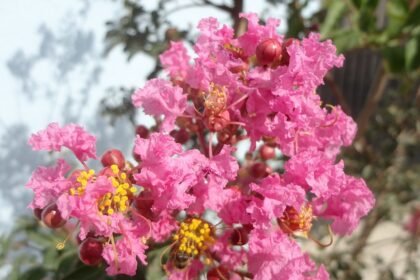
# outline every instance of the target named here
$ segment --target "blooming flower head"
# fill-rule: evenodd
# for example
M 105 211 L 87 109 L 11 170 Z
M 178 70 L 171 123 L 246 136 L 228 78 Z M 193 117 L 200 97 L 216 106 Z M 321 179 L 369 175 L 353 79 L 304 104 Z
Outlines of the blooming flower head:
M 344 59 L 329 40 L 321 41 L 319 35 L 313 33 L 300 40 L 277 35 L 278 19 L 268 19 L 265 25 L 260 24 L 256 14 L 241 14 L 249 26 L 242 35 L 235 37 L 233 29 L 220 23 L 214 18 L 203 19 L 198 26 L 200 33 L 193 48 L 195 55 L 193 61 L 182 42 L 172 43 L 167 51 L 160 55 L 161 63 L 170 80 L 159 78 L 150 80 L 132 95 L 133 104 L 155 118 L 157 124 L 149 129 L 144 126 L 134 142 L 135 164 L 126 160 L 120 151 L 111 149 L 101 157 L 102 169 L 90 170 L 85 160 L 96 158 L 95 137 L 73 124 L 62 127 L 54 123 L 44 130 L 32 136 L 29 142 L 35 150 L 60 151 L 63 146 L 69 148 L 84 167 L 70 172 L 71 168 L 63 159 L 54 167 L 38 167 L 26 186 L 34 191 L 34 200 L 29 207 L 42 211 L 42 221 L 52 227 L 62 226 L 61 221 L 77 220 L 80 239 L 89 241 L 79 245 L 96 248 L 95 254 L 106 262 L 108 275 L 124 274 L 135 275 L 138 263 L 147 264 L 147 252 L 157 244 L 164 247 L 162 254 L 162 266 L 170 279 L 196 279 L 204 275 L 211 279 L 328 279 L 328 274 L 322 265 L 315 264 L 301 248 L 295 237 L 303 237 L 325 247 L 333 242 L 332 234 L 350 234 L 374 205 L 374 198 L 363 180 L 344 174 L 344 161 L 335 162 L 341 147 L 351 145 L 357 126 L 339 107 L 323 103 L 315 91 L 331 68 L 342 66 Z M 319 223 L 328 227 L 332 239 L 329 244 L 323 244 L 312 237 L 312 227 Z M 251 144 L 244 159 L 240 161 L 235 157 L 236 143 L 247 138 Z M 90 265 L 101 262 L 80 257 L 83 262 Z M 264 143 L 258 153 L 254 153 L 259 141 Z M 279 159 L 276 151 L 280 151 L 284 158 Z M 270 167 L 269 159 L 276 163 Z

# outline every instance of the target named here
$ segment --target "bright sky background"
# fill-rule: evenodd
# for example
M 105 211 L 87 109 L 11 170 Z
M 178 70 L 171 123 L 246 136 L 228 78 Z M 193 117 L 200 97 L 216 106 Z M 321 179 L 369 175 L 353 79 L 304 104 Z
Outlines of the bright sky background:
M 98 150 L 99 155 L 110 144 L 122 149 L 129 150 L 134 136 L 131 127 L 126 123 L 117 123 L 115 130 L 101 119 L 96 109 L 107 88 L 114 86 L 139 87 L 145 83 L 144 77 L 152 68 L 151 60 L 143 55 L 138 55 L 128 62 L 121 48 L 117 48 L 106 57 L 103 55 L 106 20 L 115 19 L 123 13 L 120 1 L 102 0 L 91 1 L 85 0 L 13 0 L 0 3 L 0 79 L 0 178 L 2 182 L 0 189 L 0 234 L 8 231 L 13 223 L 15 215 L 29 212 L 25 207 L 31 198 L 30 194 L 23 186 L 37 165 L 51 160 L 43 153 L 34 153 L 25 144 L 30 133 L 45 128 L 49 122 L 76 122 L 84 126 L 97 135 L 101 134 Z M 224 22 L 229 19 L 226 15 L 211 9 L 194 8 L 173 14 L 171 18 L 185 28 L 193 28 L 202 17 L 213 16 Z M 245 11 L 262 11 L 263 1 L 247 0 L 245 4 Z M 286 9 L 269 10 L 269 14 L 278 18 L 283 18 Z M 312 1 L 308 13 L 316 9 L 319 1 Z M 155 1 L 144 1 L 149 4 Z M 177 1 L 182 4 L 187 1 Z

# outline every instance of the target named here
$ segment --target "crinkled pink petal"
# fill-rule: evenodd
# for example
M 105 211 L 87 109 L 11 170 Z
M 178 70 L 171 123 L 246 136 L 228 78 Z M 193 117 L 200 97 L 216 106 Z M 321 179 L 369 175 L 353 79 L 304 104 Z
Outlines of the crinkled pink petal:
M 259 184 L 251 183 L 250 188 L 255 192 L 261 194 L 263 198 L 261 202 L 257 204 L 253 203 L 251 208 L 248 211 L 252 213 L 255 209 L 255 207 L 260 207 L 260 212 L 266 212 L 263 216 L 269 218 L 266 220 L 259 219 L 254 222 L 261 227 L 261 223 L 266 223 L 268 227 L 272 220 L 282 216 L 286 206 L 291 206 L 296 209 L 300 209 L 306 199 L 306 195 L 304 189 L 297 185 L 293 184 L 287 184 L 281 181 L 280 176 L 276 173 L 275 173 L 265 178 Z
M 89 158 L 96 158 L 96 138 L 92 135 L 88 133 L 81 127 L 75 124 L 71 124 L 61 127 L 56 123 L 50 123 L 46 129 L 32 135 L 29 140 L 29 143 L 34 150 L 61 151 L 61 147 L 67 147 L 75 154 L 77 158 L 83 161 L 87 160 Z
M 170 48 L 159 56 L 162 65 L 165 70 L 168 71 L 172 79 L 179 80 L 184 80 L 188 72 L 190 58 L 187 52 L 187 50 L 182 42 L 171 42 Z
M 324 218 L 334 220 L 331 226 L 333 231 L 341 235 L 350 234 L 356 229 L 362 217 L 363 217 L 374 207 L 375 199 L 372 193 L 366 185 L 364 180 L 346 176 L 342 186 L 338 195 L 332 196 L 325 200 L 321 199 L 314 201 L 315 209 L 314 211 L 315 215 L 320 216 Z
M 41 166 L 36 169 L 33 173 L 29 181 L 25 186 L 28 188 L 33 190 L 34 194 L 33 200 L 29 206 L 31 209 L 38 208 L 44 208 L 49 204 L 55 202 L 60 195 L 70 189 L 71 185 L 71 181 L 64 177 L 65 175 L 71 168 L 63 159 L 59 159 L 55 167 L 45 167 Z
M 160 133 L 152 133 L 148 139 L 137 137 L 135 144 L 134 152 L 139 155 L 142 161 L 142 166 L 153 165 L 159 163 L 174 155 L 182 152 L 182 145 L 178 144 L 174 140 L 171 136 Z
M 173 85 L 168 81 L 161 79 L 153 79 L 148 81 L 144 87 L 136 90 L 132 97 L 133 104 L 137 107 L 143 107 L 145 113 L 150 115 L 159 116 L 163 115 L 165 118 L 160 127 L 161 131 L 170 132 L 174 127 L 176 118 L 182 114 L 185 110 L 187 105 L 187 97 L 183 93 L 182 88 Z
M 166 211 L 162 211 L 164 212 L 161 212 L 157 220 L 151 222 L 152 228 L 152 232 L 151 234 L 154 241 L 159 242 L 163 242 L 168 239 L 171 234 L 179 227 L 177 220 L 171 215 Z
M 308 279 L 307 276 L 317 271 L 314 263 L 310 260 L 308 256 L 302 252 L 298 244 L 287 235 L 279 231 L 267 231 L 256 229 L 251 232 L 249 242 L 248 265 L 248 269 L 254 276 L 254 280 L 273 279 L 277 279 L 282 280 L 291 279 L 295 280 L 300 279 Z

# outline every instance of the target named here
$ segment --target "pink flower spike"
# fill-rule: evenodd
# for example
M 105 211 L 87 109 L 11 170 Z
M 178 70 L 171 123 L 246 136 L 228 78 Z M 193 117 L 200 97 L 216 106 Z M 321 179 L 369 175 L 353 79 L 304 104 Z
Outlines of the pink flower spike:
M 165 119 L 161 125 L 161 131 L 168 132 L 174 128 L 176 118 L 183 113 L 187 106 L 186 97 L 180 87 L 174 86 L 168 81 L 160 79 L 153 79 L 148 81 L 144 87 L 135 91 L 132 97 L 133 104 L 137 107 L 143 107 L 145 113 L 151 115 L 157 116 L 164 115 Z
M 88 133 L 81 127 L 75 124 L 69 124 L 61 127 L 56 123 L 50 123 L 46 129 L 32 135 L 29 140 L 29 143 L 34 150 L 61 151 L 62 146 L 70 149 L 81 162 L 85 161 L 89 158 L 96 159 L 96 138 L 92 135 Z

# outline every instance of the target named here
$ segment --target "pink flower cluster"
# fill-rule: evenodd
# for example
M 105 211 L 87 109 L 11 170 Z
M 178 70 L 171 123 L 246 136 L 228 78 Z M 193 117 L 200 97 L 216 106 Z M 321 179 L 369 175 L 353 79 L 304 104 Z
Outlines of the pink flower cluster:
M 95 138 L 73 123 L 62 128 L 55 124 L 32 136 L 29 142 L 35 150 L 60 151 L 63 146 L 69 148 L 82 163 L 83 168 L 69 172 L 71 167 L 61 158 L 55 167 L 38 167 L 26 186 L 34 191 L 34 200 L 30 205 L 46 225 L 54 228 L 72 220 L 78 222 L 81 261 L 93 266 L 104 260 L 109 275 L 122 274 L 135 275 L 138 261 L 147 265 L 146 253 L 157 243 L 167 243 L 168 260 L 163 266 L 170 279 L 195 279 L 204 273 L 210 279 L 329 279 L 324 266 L 315 263 L 300 247 L 297 238 L 311 240 L 323 246 L 329 245 L 313 237 L 312 225 L 316 223 L 329 229 L 331 242 L 333 235 L 351 234 L 374 204 L 374 198 L 363 180 L 344 174 L 344 162 L 335 160 L 342 146 L 351 145 L 357 126 L 340 108 L 323 104 L 316 90 L 329 70 L 342 65 L 344 59 L 330 41 L 321 42 L 318 34 L 311 34 L 302 40 L 286 39 L 275 32 L 279 21 L 270 18 L 265 25 L 260 25 L 256 14 L 243 14 L 249 25 L 245 33 L 236 38 L 231 27 L 222 26 L 212 17 L 199 22 L 200 33 L 194 46 L 195 58 L 191 59 L 185 46 L 177 41 L 161 57 L 161 62 L 171 81 L 158 78 L 149 81 L 132 95 L 133 104 L 156 118 L 156 125 L 149 130 L 143 127 L 134 144 L 135 165 L 126 160 L 120 151 L 111 149 L 101 157 L 103 168 L 96 172 L 87 166 L 86 159 L 96 159 Z M 252 143 L 245 159 L 240 161 L 234 155 L 236 144 L 246 138 Z M 218 223 L 205 219 L 210 212 L 217 214 Z

